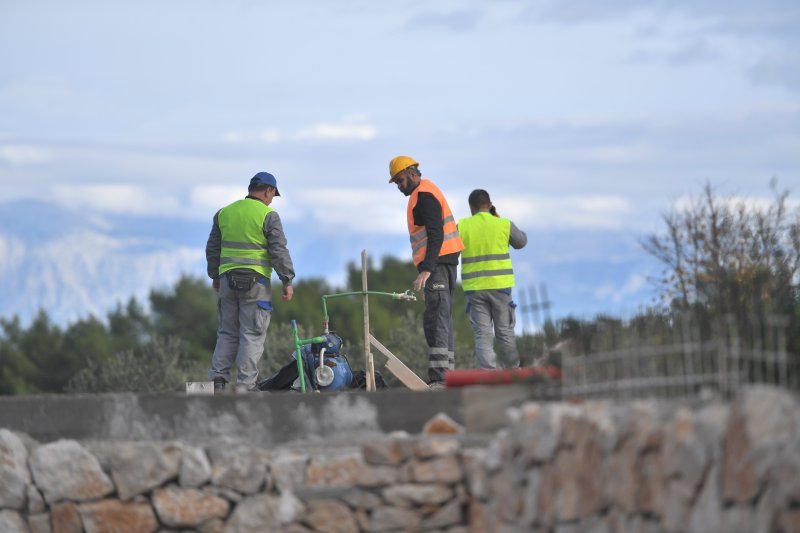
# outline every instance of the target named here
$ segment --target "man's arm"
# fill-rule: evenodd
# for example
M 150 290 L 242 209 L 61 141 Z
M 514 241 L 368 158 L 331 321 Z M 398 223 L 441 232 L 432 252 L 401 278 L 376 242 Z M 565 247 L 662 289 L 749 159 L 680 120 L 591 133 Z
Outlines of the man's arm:
M 510 224 L 510 229 L 509 244 L 515 249 L 520 249 L 527 245 L 527 237 L 526 233 L 518 229 L 512 221 Z
M 221 248 L 221 240 L 222 242 L 221 232 L 218 223 L 219 210 L 214 216 L 211 230 L 206 245 L 207 272 L 208 276 L 213 279 L 217 279 L 219 276 L 219 272 Z
M 287 246 L 287 242 L 279 215 L 276 211 L 271 211 L 265 219 L 263 229 L 268 242 L 268 249 L 271 264 L 283 285 L 283 299 L 289 301 L 292 297 L 293 292 L 292 285 L 292 281 L 295 277 L 295 273 L 291 257 Z
M 425 226 L 427 235 L 427 245 L 425 257 L 418 267 L 418 271 L 424 271 L 433 272 L 438 264 L 438 259 L 444 239 L 442 208 L 439 202 L 431 193 L 421 192 L 418 196 L 417 204 L 413 210 L 414 222 L 416 225 Z

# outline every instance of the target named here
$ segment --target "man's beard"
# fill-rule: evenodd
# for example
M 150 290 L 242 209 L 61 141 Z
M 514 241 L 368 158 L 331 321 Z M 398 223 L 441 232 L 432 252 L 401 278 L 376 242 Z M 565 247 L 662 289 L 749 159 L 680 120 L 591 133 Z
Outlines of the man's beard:
M 410 196 L 410 195 L 413 191 L 415 188 L 414 183 L 409 180 L 408 179 L 405 183 L 399 186 L 400 191 L 406 196 Z

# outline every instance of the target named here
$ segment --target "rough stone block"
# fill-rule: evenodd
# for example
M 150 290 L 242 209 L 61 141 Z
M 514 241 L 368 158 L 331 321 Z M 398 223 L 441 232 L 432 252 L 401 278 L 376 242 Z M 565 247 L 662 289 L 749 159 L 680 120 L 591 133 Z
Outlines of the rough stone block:
M 358 482 L 358 486 L 370 488 L 381 487 L 393 484 L 397 482 L 399 478 L 399 474 L 397 468 L 385 466 L 363 466 L 360 475 Z
M 110 457 L 112 477 L 117 487 L 117 491 L 121 499 L 128 500 L 162 485 L 166 482 L 178 477 L 181 460 L 183 453 L 183 448 L 181 444 L 168 442 L 125 442 L 119 444 Z
M 759 491 L 759 487 L 781 456 L 781 450 L 797 441 L 800 431 L 800 408 L 796 399 L 787 391 L 773 387 L 763 386 L 753 386 L 744 390 L 734 403 L 726 432 L 722 475 L 723 483 L 723 495 L 726 501 L 737 503 L 752 502 Z
M 485 499 L 488 495 L 488 477 L 486 469 L 484 466 L 486 451 L 482 449 L 464 449 L 461 454 L 461 459 L 466 479 L 466 487 L 470 496 L 480 499 Z
M 97 501 L 81 504 L 78 508 L 86 533 L 101 533 L 114 531 L 137 532 L 152 532 L 156 530 L 158 525 L 155 515 L 150 505 L 146 503 L 123 502 L 111 499 Z
M 284 525 L 281 523 L 279 511 L 279 497 L 263 493 L 247 497 L 237 504 L 226 523 L 225 531 L 231 533 L 250 533 L 254 531 L 280 531 Z
M 384 500 L 391 505 L 399 507 L 409 507 L 415 505 L 430 504 L 439 505 L 445 503 L 453 497 L 453 491 L 448 485 L 432 484 L 400 484 L 383 489 L 382 494 Z
M 456 483 L 462 480 L 464 475 L 456 456 L 445 456 L 424 461 L 413 461 L 411 464 L 411 474 L 413 481 L 421 483 Z
M 356 533 L 360 530 L 353 512 L 342 502 L 328 499 L 309 502 L 303 521 L 310 526 L 312 530 L 328 533 Z
M 195 489 L 183 489 L 173 484 L 162 489 L 156 490 L 152 496 L 152 503 L 161 522 L 169 527 L 194 527 L 215 518 L 223 518 L 227 516 L 230 506 L 228 501 L 208 492 Z
M 69 501 L 63 501 L 52 506 L 50 516 L 51 514 L 52 525 L 54 533 L 80 533 L 84 531 L 83 524 L 76 504 Z
M 38 514 L 32 514 L 28 516 L 28 523 L 31 533 L 51 533 L 52 529 L 50 517 L 49 513 L 40 513 Z M 2 531 L 1 527 L 0 531 Z
M 267 481 L 267 467 L 270 457 L 268 452 L 262 449 L 241 445 L 215 447 L 209 450 L 212 467 L 211 481 L 216 485 L 229 488 L 245 494 L 253 494 L 259 491 Z
M 365 465 L 362 460 L 360 454 L 348 454 L 345 455 L 329 457 L 312 458 L 306 470 L 306 484 L 309 486 L 353 486 L 357 484 Z
M 437 511 L 428 517 L 423 521 L 421 526 L 423 530 L 432 530 L 439 531 L 447 527 L 460 525 L 464 523 L 463 505 L 457 500 L 452 500 Z
M 465 429 L 462 425 L 458 423 L 445 413 L 439 413 L 425 423 L 422 429 L 422 434 L 427 435 L 455 435 L 464 433 Z
M 43 494 L 46 501 L 51 504 L 66 499 L 77 501 L 89 500 L 105 496 L 113 491 L 114 487 L 111 481 L 102 471 L 98 462 L 88 451 L 74 440 L 60 440 L 36 448 L 31 455 L 30 466 L 34 481 Z
M 364 444 L 362 448 L 362 452 L 364 460 L 367 464 L 397 466 L 413 455 L 414 448 L 415 444 L 414 440 L 407 436 L 396 436 L 392 437 L 372 440 Z
M 270 475 L 276 488 L 281 491 L 290 490 L 306 483 L 306 472 L 309 461 L 308 454 L 298 453 L 290 451 L 281 451 L 270 459 L 269 468 Z
M 722 520 L 722 501 L 720 492 L 719 467 L 715 465 L 711 469 L 705 478 L 699 495 L 690 514 L 687 531 L 694 533 L 703 533 L 711 531 L 718 531 Z
M 420 516 L 413 510 L 386 506 L 377 509 L 373 512 L 371 517 L 368 531 L 372 532 L 395 531 L 393 530 L 412 531 L 418 529 L 421 522 Z
M 0 531 L 7 533 L 28 533 L 29 531 L 28 525 L 19 513 L 13 510 L 0 510 Z
M 22 440 L 14 433 L 5 429 L 0 429 L 0 508 L 21 510 L 25 507 L 28 489 L 31 482 L 31 476 L 28 467 L 28 452 Z
M 31 515 L 44 512 L 46 508 L 44 500 L 41 494 L 34 484 L 30 484 L 27 489 L 27 506 L 28 514 Z
M 187 488 L 195 488 L 201 486 L 210 480 L 212 473 L 211 464 L 205 452 L 202 448 L 191 446 L 185 446 L 182 454 L 178 479 L 181 486 Z
M 461 442 L 454 438 L 432 437 L 419 439 L 416 443 L 415 449 L 417 458 L 426 459 L 448 455 L 452 455 L 459 451 L 461 447 Z
M 346 491 L 340 498 L 351 507 L 355 509 L 372 510 L 382 505 L 382 501 L 380 497 L 373 493 L 365 490 L 356 488 Z

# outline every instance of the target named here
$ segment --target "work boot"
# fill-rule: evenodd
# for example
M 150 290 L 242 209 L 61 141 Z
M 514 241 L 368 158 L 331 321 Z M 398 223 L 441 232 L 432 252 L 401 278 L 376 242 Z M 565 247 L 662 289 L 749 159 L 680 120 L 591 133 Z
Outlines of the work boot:
M 446 388 L 446 383 L 445 385 L 444 381 L 436 380 L 438 381 L 432 381 L 428 383 L 429 390 L 441 390 Z
M 216 394 L 224 392 L 226 384 L 226 381 L 222 378 L 216 378 L 213 380 L 214 386 L 214 393 Z

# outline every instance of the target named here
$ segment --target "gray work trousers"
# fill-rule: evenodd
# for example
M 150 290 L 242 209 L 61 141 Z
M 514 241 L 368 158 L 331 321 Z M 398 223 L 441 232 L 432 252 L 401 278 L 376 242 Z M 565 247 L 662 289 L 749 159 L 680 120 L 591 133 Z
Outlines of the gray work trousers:
M 212 358 L 211 368 L 209 374 L 210 379 L 222 378 L 230 383 L 231 369 L 235 361 L 237 371 L 236 390 L 250 390 L 255 388 L 258 376 L 258 363 L 263 353 L 267 329 L 270 322 L 272 305 L 269 279 L 263 278 L 246 291 L 236 290 L 229 287 L 227 273 L 221 276 L 218 303 L 219 324 L 216 345 Z
M 516 345 L 514 329 L 515 325 L 515 306 L 509 289 L 501 290 L 478 290 L 467 293 L 467 310 L 474 334 L 475 346 L 474 352 L 477 365 L 482 369 L 497 369 L 497 361 L 494 349 L 494 340 L 496 336 L 500 351 L 500 367 L 505 368 L 514 368 L 519 367 L 519 357 Z
M 452 315 L 452 305 L 457 273 L 457 265 L 439 264 L 428 279 L 424 288 L 425 300 L 425 309 L 423 317 L 423 327 L 428 347 L 428 376 L 430 382 L 442 381 L 447 370 L 455 368 L 454 341 Z

